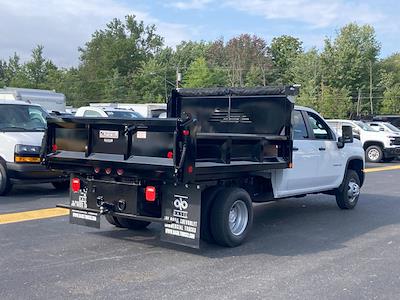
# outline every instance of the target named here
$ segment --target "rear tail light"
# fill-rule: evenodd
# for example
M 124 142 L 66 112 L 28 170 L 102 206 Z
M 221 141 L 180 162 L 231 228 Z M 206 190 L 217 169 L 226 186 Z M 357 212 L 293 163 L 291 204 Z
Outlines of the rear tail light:
M 111 168 L 106 168 L 105 171 L 106 174 L 109 175 L 111 174 L 112 170 Z
M 80 179 L 78 178 L 73 178 L 71 184 L 71 188 L 74 193 L 75 193 L 79 192 L 80 188 Z
M 156 188 L 153 186 L 147 186 L 145 190 L 145 197 L 146 201 L 153 202 L 156 200 Z
M 95 173 L 98 174 L 100 173 L 100 168 L 99 167 L 95 167 L 94 170 Z
M 170 150 L 167 154 L 167 158 L 170 159 L 174 158 L 173 157 L 173 152 L 171 151 Z
M 189 165 L 191 166 L 188 166 L 187 170 L 189 174 L 193 173 L 193 166 Z
M 182 132 L 184 136 L 189 136 L 190 135 L 190 131 L 188 130 L 183 130 Z
M 52 152 L 56 152 L 58 150 L 58 146 L 55 144 L 53 144 L 52 147 Z
M 122 176 L 124 174 L 124 170 L 122 169 L 117 169 L 116 171 L 117 175 Z

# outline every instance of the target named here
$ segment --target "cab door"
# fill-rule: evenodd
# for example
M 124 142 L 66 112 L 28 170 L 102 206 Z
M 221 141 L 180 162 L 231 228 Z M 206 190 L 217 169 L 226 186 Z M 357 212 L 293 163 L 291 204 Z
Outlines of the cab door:
M 283 197 L 306 193 L 314 189 L 315 181 L 318 177 L 318 160 L 319 152 L 316 146 L 312 141 L 310 133 L 306 124 L 306 114 L 300 110 L 294 110 L 292 114 L 293 144 L 293 168 L 276 171 L 276 177 L 274 189 L 276 197 Z
M 324 120 L 318 115 L 312 112 L 306 112 L 309 129 L 311 133 L 311 143 L 314 144 L 318 152 L 317 159 L 317 173 L 318 175 L 314 182 L 315 188 L 322 190 L 325 190 L 331 187 L 336 187 L 341 183 L 346 162 L 344 152 L 338 148 L 336 136 L 334 133 Z

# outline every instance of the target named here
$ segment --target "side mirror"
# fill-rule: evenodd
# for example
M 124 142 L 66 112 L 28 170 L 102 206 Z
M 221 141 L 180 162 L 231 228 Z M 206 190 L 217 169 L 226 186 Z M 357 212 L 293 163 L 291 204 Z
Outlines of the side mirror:
M 338 148 L 343 148 L 346 143 L 352 143 L 353 141 L 353 132 L 352 127 L 347 125 L 343 125 L 342 128 L 342 136 L 338 138 L 338 143 L 337 141 Z
M 353 143 L 353 131 L 351 126 L 347 125 L 343 125 L 342 128 L 342 134 L 343 142 L 346 143 Z

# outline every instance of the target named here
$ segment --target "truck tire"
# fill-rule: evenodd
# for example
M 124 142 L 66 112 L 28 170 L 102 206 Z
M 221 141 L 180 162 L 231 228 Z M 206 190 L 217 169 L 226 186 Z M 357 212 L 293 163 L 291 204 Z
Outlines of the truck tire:
M 147 227 L 151 222 L 135 220 L 126 218 L 119 217 L 115 217 L 115 218 L 118 222 L 120 226 L 120 227 L 135 230 L 143 229 Z M 117 226 L 119 227 L 118 224 Z
M 219 192 L 214 201 L 211 212 L 211 231 L 216 243 L 222 246 L 231 247 L 235 247 L 243 243 L 251 228 L 253 220 L 253 210 L 251 198 L 245 190 L 240 188 L 228 188 Z
M 0 196 L 3 196 L 9 193 L 12 188 L 12 185 L 8 176 L 7 171 L 3 164 L 0 163 Z
M 69 180 L 64 181 L 52 182 L 53 187 L 57 190 L 61 191 L 65 191 L 69 189 L 70 185 L 70 184 Z
M 346 173 L 344 180 L 341 186 L 337 189 L 336 194 L 336 201 L 339 208 L 344 209 L 353 209 L 356 205 L 358 201 L 360 192 L 360 180 L 358 175 L 356 171 L 349 169 Z
M 365 152 L 366 159 L 368 162 L 372 162 L 375 163 L 380 162 L 383 158 L 383 152 L 380 146 L 374 145 L 372 145 L 367 148 Z
M 107 214 L 106 213 L 105 218 L 108 222 L 109 223 L 112 225 L 116 226 L 117 227 L 122 227 L 120 223 L 118 222 L 117 218 L 111 215 Z
M 211 230 L 211 211 L 214 200 L 217 195 L 223 188 L 218 186 L 214 186 L 205 190 L 202 195 L 201 206 L 201 219 L 200 238 L 206 242 L 209 243 L 213 243 L 214 241 Z

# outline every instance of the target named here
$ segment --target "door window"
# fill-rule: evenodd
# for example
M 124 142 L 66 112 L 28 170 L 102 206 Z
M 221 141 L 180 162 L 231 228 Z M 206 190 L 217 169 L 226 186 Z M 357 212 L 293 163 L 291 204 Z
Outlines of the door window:
M 293 135 L 293 139 L 298 140 L 300 140 L 305 139 L 309 137 L 308 134 L 306 126 L 304 120 L 303 116 L 300 111 L 295 110 L 292 114 L 292 119 Z
M 308 112 L 309 123 L 315 139 L 324 140 L 331 140 L 332 138 L 332 133 L 329 127 L 320 117 L 315 114 Z

